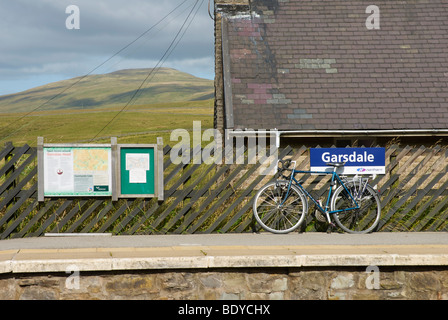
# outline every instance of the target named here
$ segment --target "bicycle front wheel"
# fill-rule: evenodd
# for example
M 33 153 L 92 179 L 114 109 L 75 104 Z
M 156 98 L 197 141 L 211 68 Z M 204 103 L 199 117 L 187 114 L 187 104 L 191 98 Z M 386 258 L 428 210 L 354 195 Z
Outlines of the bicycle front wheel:
M 291 232 L 300 226 L 304 220 L 307 210 L 307 204 L 306 199 L 302 192 L 295 186 L 291 185 L 288 193 L 289 181 L 275 181 L 267 184 L 259 190 L 255 197 L 253 205 L 253 210 L 255 218 L 264 230 L 278 234 L 283 234 Z
M 333 214 L 333 217 L 337 225 L 346 232 L 351 233 L 368 233 L 374 231 L 380 221 L 381 209 L 380 200 L 375 190 L 370 186 L 368 184 L 362 194 L 357 193 L 356 187 L 347 183 L 346 187 L 355 199 L 359 207 L 360 208 L 347 210 L 356 206 L 353 200 L 348 193 L 346 189 L 342 185 L 337 188 L 332 198 L 331 205 L 331 211 L 345 210 L 341 212 Z

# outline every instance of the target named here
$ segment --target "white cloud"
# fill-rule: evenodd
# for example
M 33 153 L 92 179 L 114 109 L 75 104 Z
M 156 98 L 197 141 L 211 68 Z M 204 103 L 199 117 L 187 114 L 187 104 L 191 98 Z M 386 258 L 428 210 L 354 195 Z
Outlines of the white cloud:
M 158 0 L 38 0 L 0 1 L 0 29 L 8 31 L 0 33 L 0 42 L 2 46 L 0 53 L 0 94 L 12 93 L 24 89 L 20 82 L 27 83 L 48 82 L 83 75 L 95 68 L 132 41 L 185 0 L 162 1 Z M 151 68 L 160 60 L 197 0 L 187 0 L 182 6 L 138 41 L 100 68 L 96 72 L 109 72 L 130 66 L 137 68 Z M 171 67 L 200 76 L 212 78 L 214 70 L 213 57 L 213 23 L 208 14 L 207 8 L 208 0 L 198 0 L 202 5 L 182 40 L 165 62 L 163 67 Z M 66 30 L 65 21 L 68 16 L 65 10 L 68 5 L 77 5 L 80 10 L 80 30 Z

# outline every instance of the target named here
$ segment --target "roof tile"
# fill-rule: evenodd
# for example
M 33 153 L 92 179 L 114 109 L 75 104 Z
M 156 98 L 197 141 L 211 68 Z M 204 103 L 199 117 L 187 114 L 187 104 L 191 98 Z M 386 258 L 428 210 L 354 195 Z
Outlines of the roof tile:
M 365 21 L 369 15 L 365 13 L 366 1 L 328 0 L 275 1 L 254 0 L 250 2 L 253 15 L 227 15 L 228 42 L 235 128 L 322 129 L 417 129 L 448 128 L 448 34 L 448 3 L 444 0 L 419 1 L 409 0 L 398 1 L 378 0 L 374 3 L 380 8 L 381 26 L 379 30 L 368 30 L 365 26 Z

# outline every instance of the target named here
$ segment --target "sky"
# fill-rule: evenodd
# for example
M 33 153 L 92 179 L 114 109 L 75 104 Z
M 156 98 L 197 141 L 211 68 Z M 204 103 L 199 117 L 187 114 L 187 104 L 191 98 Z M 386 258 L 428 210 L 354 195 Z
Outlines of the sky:
M 90 74 L 103 74 L 123 69 L 140 68 L 169 67 L 204 78 L 214 79 L 214 26 L 208 10 L 209 0 L 10 0 L 0 0 L 0 75 L 0 95 L 15 93 L 52 82 Z M 213 0 L 209 6 L 213 15 Z

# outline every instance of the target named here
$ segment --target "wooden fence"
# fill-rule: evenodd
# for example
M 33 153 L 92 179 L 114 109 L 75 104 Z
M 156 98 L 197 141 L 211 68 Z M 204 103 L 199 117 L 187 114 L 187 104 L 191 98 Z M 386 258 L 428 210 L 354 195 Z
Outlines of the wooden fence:
M 274 177 L 260 174 L 262 166 L 258 163 L 251 165 L 246 153 L 245 164 L 171 164 L 169 145 L 164 148 L 165 201 L 159 202 L 155 199 L 122 199 L 116 202 L 109 199 L 70 198 L 60 199 L 47 199 L 43 202 L 37 202 L 37 162 L 36 149 L 28 146 L 16 147 L 9 143 L 0 151 L 0 239 L 39 236 L 45 233 L 90 233 L 135 234 L 171 234 L 249 232 L 259 229 L 252 216 L 252 201 L 257 189 Z M 379 190 L 383 208 L 379 231 L 448 231 L 448 201 L 448 148 L 437 146 L 430 148 L 401 147 L 394 145 L 386 149 L 386 174 L 377 177 L 373 182 Z M 297 168 L 309 169 L 309 149 L 305 147 L 294 150 L 288 147 L 279 151 L 279 158 L 293 158 L 297 160 Z M 304 175 L 302 179 L 309 190 L 316 195 L 324 194 L 328 187 L 328 176 Z M 313 219 L 312 208 L 302 231 L 308 232 L 325 230 L 323 225 Z

